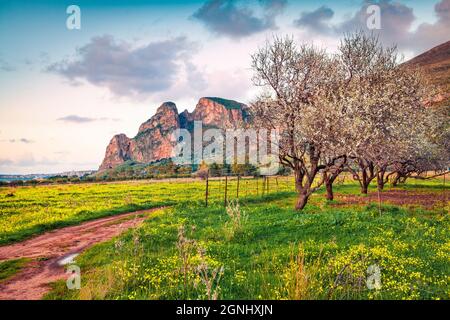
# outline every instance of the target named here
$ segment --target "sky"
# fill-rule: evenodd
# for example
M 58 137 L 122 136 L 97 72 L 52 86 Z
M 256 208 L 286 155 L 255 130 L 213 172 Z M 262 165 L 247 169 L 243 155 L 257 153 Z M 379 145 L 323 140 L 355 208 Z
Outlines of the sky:
M 380 30 L 374 30 L 386 46 L 396 44 L 406 60 L 448 40 L 450 32 L 450 0 L 382 0 L 378 1 L 354 0 L 331 1 L 319 0 L 172 0 L 127 0 L 80 0 L 62 1 L 52 0 L 0 0 L 0 174 L 56 173 L 65 171 L 97 169 L 101 162 L 107 145 L 114 134 L 123 133 L 130 137 L 135 137 L 140 124 L 150 118 L 164 101 L 176 102 L 179 111 L 194 109 L 197 102 L 202 96 L 216 96 L 248 103 L 257 93 L 251 81 L 250 55 L 275 35 L 289 35 L 299 43 L 309 43 L 334 52 L 343 33 L 367 28 L 367 7 L 376 4 L 380 9 Z M 77 5 L 80 10 L 80 29 L 67 28 L 67 19 L 71 19 L 72 12 L 65 12 L 70 5 Z

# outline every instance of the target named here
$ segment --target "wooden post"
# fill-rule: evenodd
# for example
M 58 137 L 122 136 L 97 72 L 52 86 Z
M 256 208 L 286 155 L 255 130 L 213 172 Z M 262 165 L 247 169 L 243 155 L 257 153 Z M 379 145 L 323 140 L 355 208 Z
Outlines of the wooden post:
M 248 181 L 246 178 L 245 196 L 246 198 L 248 195 Z
M 205 206 L 208 207 L 208 203 L 209 187 L 209 176 L 206 177 L 206 182 L 205 197 Z
M 274 178 L 276 179 L 276 187 L 278 193 L 279 191 L 279 186 L 278 181 L 278 177 Z
M 444 173 L 443 182 L 443 196 L 444 200 L 443 203 L 443 213 L 445 216 L 446 211 L 445 209 L 447 201 L 447 196 L 445 187 L 446 183 L 446 173 Z
M 266 181 L 267 177 L 265 175 L 263 178 L 262 196 L 266 195 L 265 194 L 266 190 Z
M 236 196 L 238 200 L 239 198 L 239 193 L 240 179 L 240 175 L 238 175 L 237 180 L 237 185 Z
M 225 176 L 225 185 L 224 200 L 224 205 L 226 208 L 227 204 L 227 190 L 228 180 L 228 176 Z
M 256 177 L 256 192 L 257 190 L 256 194 L 258 197 L 259 193 L 258 180 L 258 177 Z

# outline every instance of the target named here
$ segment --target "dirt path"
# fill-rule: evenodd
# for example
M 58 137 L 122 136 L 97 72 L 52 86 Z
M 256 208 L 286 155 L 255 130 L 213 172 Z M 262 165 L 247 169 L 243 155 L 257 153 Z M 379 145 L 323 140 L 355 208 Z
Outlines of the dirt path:
M 30 258 L 35 259 L 16 275 L 0 284 L 0 300 L 25 299 L 39 299 L 50 290 L 49 283 L 66 277 L 63 261 L 73 255 L 79 253 L 95 244 L 111 239 L 126 230 L 137 226 L 143 222 L 147 214 L 161 208 L 152 209 L 117 215 L 83 223 L 79 225 L 58 229 L 35 237 L 22 242 L 0 247 L 0 261 L 21 258 Z

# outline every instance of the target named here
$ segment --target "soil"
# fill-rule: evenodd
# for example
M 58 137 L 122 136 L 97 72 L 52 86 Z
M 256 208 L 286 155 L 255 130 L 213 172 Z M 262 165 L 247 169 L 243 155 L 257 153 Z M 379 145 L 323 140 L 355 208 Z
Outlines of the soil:
M 421 206 L 427 209 L 431 209 L 435 207 L 443 206 L 443 204 L 447 204 L 448 196 L 442 192 L 440 193 L 431 193 L 402 190 L 388 190 L 381 192 L 381 199 L 382 203 L 387 203 L 402 206 Z M 361 204 L 378 203 L 378 192 L 372 192 L 365 196 L 336 194 L 336 198 L 340 203 L 335 204 L 335 206 Z
M 79 225 L 58 229 L 35 237 L 25 241 L 0 247 L 0 261 L 22 258 L 29 258 L 33 259 L 26 267 L 10 278 L 0 283 L 0 300 L 34 300 L 42 298 L 51 288 L 50 283 L 70 276 L 65 273 L 65 268 L 62 263 L 73 255 L 77 254 L 94 245 L 108 240 L 131 228 L 137 227 L 145 220 L 148 214 L 161 208 L 157 208 L 117 215 L 83 223 Z

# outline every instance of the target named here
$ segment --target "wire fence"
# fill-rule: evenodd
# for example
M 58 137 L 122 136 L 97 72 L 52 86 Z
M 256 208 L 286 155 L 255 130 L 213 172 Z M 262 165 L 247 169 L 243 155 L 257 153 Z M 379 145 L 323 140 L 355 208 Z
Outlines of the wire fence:
M 208 206 L 212 202 L 216 203 L 222 201 L 225 206 L 231 201 L 237 199 L 251 197 L 263 197 L 273 193 L 286 192 L 291 192 L 295 191 L 294 178 L 291 176 L 243 177 L 239 176 L 225 176 L 223 177 L 205 178 L 205 191 L 204 198 L 205 206 Z

